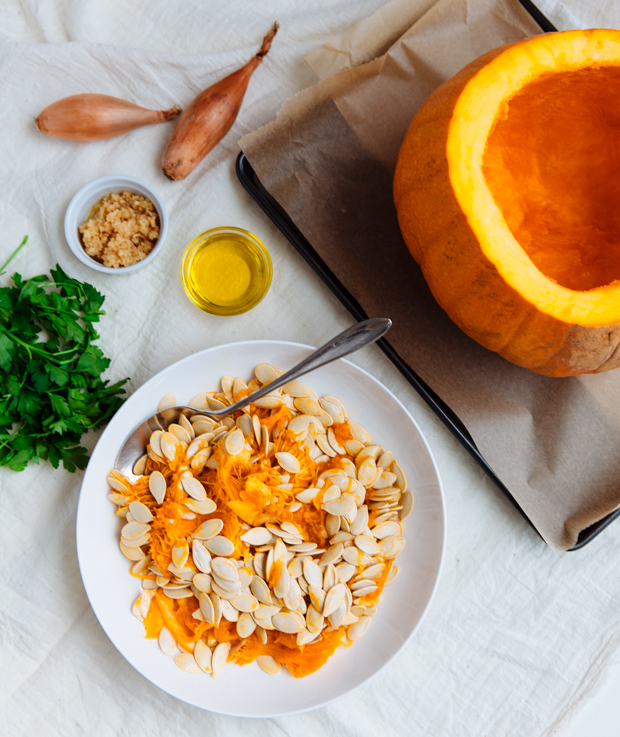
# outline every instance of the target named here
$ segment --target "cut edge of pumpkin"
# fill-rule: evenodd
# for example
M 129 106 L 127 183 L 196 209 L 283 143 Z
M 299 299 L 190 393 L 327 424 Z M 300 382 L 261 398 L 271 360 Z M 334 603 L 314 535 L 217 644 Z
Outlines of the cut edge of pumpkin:
M 450 122 L 446 147 L 450 180 L 454 194 L 487 259 L 493 264 L 504 281 L 539 311 L 565 323 L 591 327 L 612 325 L 620 321 L 620 280 L 588 291 L 576 291 L 560 285 L 540 272 L 509 229 L 504 217 L 489 188 L 483 174 L 483 159 L 486 143 L 502 105 L 528 84 L 545 73 L 571 71 L 599 65 L 620 66 L 620 32 L 607 29 L 565 31 L 559 44 L 557 34 L 548 34 L 531 38 L 505 50 L 487 64 L 468 81 L 458 99 Z

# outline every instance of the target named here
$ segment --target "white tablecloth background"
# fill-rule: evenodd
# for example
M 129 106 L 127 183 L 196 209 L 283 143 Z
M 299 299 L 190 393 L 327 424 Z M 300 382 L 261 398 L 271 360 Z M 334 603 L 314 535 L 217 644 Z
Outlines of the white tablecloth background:
M 106 296 L 100 346 L 113 358 L 109 378 L 132 377 L 131 390 L 165 366 L 201 348 L 238 339 L 271 338 L 319 344 L 351 323 L 351 317 L 241 189 L 232 169 L 240 136 L 271 120 L 286 97 L 317 81 L 302 55 L 383 5 L 381 0 L 276 0 L 187 3 L 176 0 L 0 0 L 0 263 L 27 232 L 32 240 L 13 265 L 25 276 L 41 273 L 58 261 L 74 277 L 92 281 Z M 561 734 L 570 717 L 598 684 L 620 646 L 620 525 L 616 523 L 582 551 L 558 557 L 545 546 L 471 460 L 377 348 L 372 347 L 352 358 L 391 388 L 416 417 L 436 457 L 447 497 L 448 543 L 443 577 L 431 609 L 417 636 L 388 668 L 360 690 L 325 708 L 308 714 L 254 722 L 210 714 L 178 702 L 152 686 L 124 661 L 99 627 L 84 593 L 76 560 L 74 524 L 81 477 L 41 464 L 18 474 L 0 468 L 0 735 L 191 735 L 212 730 L 218 735 L 347 735 L 505 736 Z M 159 160 L 171 127 L 155 126 L 106 142 L 76 146 L 37 134 L 31 119 L 51 101 L 78 92 L 97 91 L 132 99 L 148 107 L 186 106 L 197 91 L 246 62 L 275 18 L 283 27 L 270 54 L 253 78 L 239 119 L 226 140 L 187 182 L 168 183 L 159 170 Z M 101 276 L 81 265 L 69 252 L 62 233 L 63 212 L 75 190 L 95 176 L 126 172 L 153 184 L 167 204 L 171 227 L 165 252 L 148 268 L 129 278 Z M 177 272 L 182 248 L 199 232 L 224 224 L 248 228 L 268 245 L 274 261 L 274 283 L 263 303 L 245 315 L 223 319 L 202 314 L 185 299 Z M 620 25 L 620 11 L 615 2 L 539 0 L 539 6 L 560 28 Z

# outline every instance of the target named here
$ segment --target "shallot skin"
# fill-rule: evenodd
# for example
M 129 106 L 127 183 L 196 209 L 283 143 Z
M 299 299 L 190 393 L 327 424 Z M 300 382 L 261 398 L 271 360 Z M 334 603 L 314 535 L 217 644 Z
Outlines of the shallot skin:
M 194 99 L 181 116 L 163 154 L 161 165 L 164 174 L 171 180 L 180 180 L 188 176 L 206 155 L 214 148 L 230 129 L 234 123 L 242 104 L 249 81 L 254 71 L 268 52 L 279 26 L 276 22 L 264 39 L 260 50 L 246 65 L 204 90 Z
M 122 99 L 107 95 L 92 93 L 85 93 L 64 98 L 46 107 L 35 120 L 36 128 L 47 136 L 81 142 L 89 142 L 112 138 L 140 127 L 170 120 L 180 115 L 182 111 L 178 106 L 165 110 L 156 111 L 144 108 Z

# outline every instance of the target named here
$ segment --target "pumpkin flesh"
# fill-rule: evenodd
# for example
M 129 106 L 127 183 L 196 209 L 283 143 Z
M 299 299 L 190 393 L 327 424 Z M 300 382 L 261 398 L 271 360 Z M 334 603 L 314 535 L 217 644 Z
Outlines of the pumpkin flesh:
M 618 136 L 620 129 L 620 67 L 605 67 L 554 74 L 544 74 L 515 95 L 500 114 L 488 139 L 483 156 L 482 168 L 485 180 L 512 234 L 538 269 L 550 279 L 573 291 L 587 291 L 620 280 L 620 164 Z
M 400 153 L 394 181 L 394 196 L 403 237 L 441 307 L 469 336 L 518 365 L 555 377 L 612 369 L 620 364 L 620 227 L 620 187 L 614 141 L 620 128 L 620 114 L 615 105 L 620 87 L 620 32 L 596 30 L 549 34 L 490 51 L 470 64 L 432 94 L 411 124 Z

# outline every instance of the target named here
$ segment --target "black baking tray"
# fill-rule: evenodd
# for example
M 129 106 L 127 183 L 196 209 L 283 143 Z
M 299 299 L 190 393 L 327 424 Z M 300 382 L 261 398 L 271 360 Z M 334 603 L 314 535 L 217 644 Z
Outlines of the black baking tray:
M 239 181 L 248 193 L 357 321 L 368 319 L 367 315 L 357 300 L 343 285 L 301 232 L 286 212 L 264 187 L 244 154 L 241 151 L 236 161 L 236 171 Z M 502 481 L 495 473 L 478 449 L 466 427 L 449 405 L 408 365 L 386 339 L 377 340 L 378 346 L 489 477 L 535 530 L 531 522 Z M 578 550 L 586 545 L 620 515 L 620 508 L 581 532 L 576 543 L 570 550 Z M 556 28 L 530 0 L 519 0 L 522 6 L 528 11 L 544 32 L 556 32 Z

